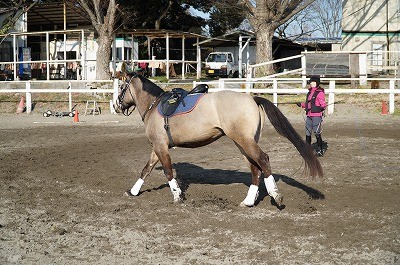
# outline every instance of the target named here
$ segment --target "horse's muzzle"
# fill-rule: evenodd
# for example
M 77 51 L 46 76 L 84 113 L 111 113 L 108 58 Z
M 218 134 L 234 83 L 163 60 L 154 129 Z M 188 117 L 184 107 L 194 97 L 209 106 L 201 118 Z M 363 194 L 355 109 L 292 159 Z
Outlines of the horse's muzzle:
M 122 112 L 122 110 L 121 105 L 117 102 L 116 101 L 113 105 L 113 107 L 116 113 L 118 113 L 118 114 Z

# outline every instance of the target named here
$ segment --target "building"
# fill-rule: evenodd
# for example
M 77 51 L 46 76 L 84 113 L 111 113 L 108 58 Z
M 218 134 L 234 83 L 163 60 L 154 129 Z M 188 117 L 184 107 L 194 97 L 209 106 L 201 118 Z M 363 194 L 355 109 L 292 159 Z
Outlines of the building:
M 96 54 L 98 46 L 97 41 L 97 35 L 87 15 L 72 2 L 64 1 L 64 4 L 54 3 L 46 4 L 38 3 L 27 11 L 21 10 L 22 14 L 19 18 L 14 28 L 10 29 L 8 34 L 0 35 L 0 80 L 57 79 L 94 80 L 96 75 Z M 119 62 L 132 59 L 138 56 L 136 52 L 138 44 L 131 36 L 117 36 L 114 43 L 114 61 Z M 13 9 L 2 9 L 0 13 L 0 24 L 12 14 Z M 113 71 L 114 64 L 110 63 L 110 70 Z
M 367 0 L 363 1 L 351 0 L 344 0 L 342 3 L 343 7 L 342 26 L 342 51 L 357 52 L 363 52 L 366 57 L 368 73 L 379 73 L 391 71 L 398 71 L 400 54 L 400 0 Z

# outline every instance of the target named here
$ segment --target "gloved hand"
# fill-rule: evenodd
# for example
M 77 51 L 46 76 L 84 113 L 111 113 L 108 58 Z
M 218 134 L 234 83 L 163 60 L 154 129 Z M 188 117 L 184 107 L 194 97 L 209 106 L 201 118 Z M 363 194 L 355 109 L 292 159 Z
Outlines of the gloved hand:
M 299 107 L 301 107 L 301 103 L 299 102 L 295 104 Z

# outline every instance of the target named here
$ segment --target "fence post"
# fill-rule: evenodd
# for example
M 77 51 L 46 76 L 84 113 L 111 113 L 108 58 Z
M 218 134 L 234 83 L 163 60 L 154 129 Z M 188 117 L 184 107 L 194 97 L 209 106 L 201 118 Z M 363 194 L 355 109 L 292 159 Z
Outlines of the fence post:
M 118 91 L 119 93 L 118 88 L 119 90 L 118 83 L 118 79 L 114 79 L 113 82 L 113 88 L 114 92 L 113 93 L 113 98 L 111 103 L 110 101 L 110 111 L 112 114 L 116 114 L 115 113 L 113 105 L 116 101 L 117 103 L 118 95 Z
M 306 54 L 304 53 L 302 53 L 303 56 L 301 58 L 302 76 L 302 87 L 305 88 L 306 88 L 307 84 L 306 77 Z
M 395 106 L 394 102 L 395 100 L 395 96 L 394 92 L 395 88 L 395 79 L 391 79 L 389 82 L 390 87 L 388 88 L 390 88 L 389 99 L 389 113 L 392 114 L 394 113 Z
M 26 112 L 29 113 L 32 111 L 32 107 L 31 94 L 30 90 L 31 88 L 31 82 L 29 81 L 27 82 L 26 83 Z
M 329 91 L 328 108 L 328 114 L 333 114 L 334 110 L 334 101 L 335 93 L 334 95 L 335 85 L 335 80 L 330 80 L 329 83 Z
M 69 84 L 68 88 L 69 92 L 69 110 L 71 113 L 72 109 L 72 95 L 71 91 L 72 87 L 71 86 L 71 82 L 67 83 Z
M 251 84 L 252 84 L 250 79 L 246 79 L 245 92 L 246 94 L 250 94 Z
M 278 100 L 278 83 L 276 79 L 273 79 L 273 102 L 275 105 L 276 106 L 277 106 Z
M 252 88 L 251 85 L 250 81 L 252 80 L 253 72 L 253 66 L 252 68 L 249 64 L 248 67 L 246 70 L 246 89 L 250 89 Z
M 219 89 L 224 90 L 225 88 L 225 84 L 223 79 L 219 79 L 218 83 L 219 81 Z

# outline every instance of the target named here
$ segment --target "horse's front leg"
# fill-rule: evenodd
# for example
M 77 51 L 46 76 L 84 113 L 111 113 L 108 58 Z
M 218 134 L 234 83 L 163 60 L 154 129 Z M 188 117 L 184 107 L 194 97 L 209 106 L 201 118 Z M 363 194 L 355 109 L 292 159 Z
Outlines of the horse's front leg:
M 172 193 L 173 194 L 174 202 L 179 202 L 183 201 L 181 196 L 182 192 L 176 180 L 173 176 L 173 172 L 172 167 L 171 158 L 169 154 L 168 149 L 158 152 L 158 154 L 161 163 L 166 177 Z
M 149 175 L 157 163 L 158 163 L 159 159 L 155 152 L 153 150 L 150 156 L 150 157 L 150 158 L 146 165 L 143 169 L 140 177 L 130 191 L 132 195 L 136 196 L 138 195 L 146 177 Z

